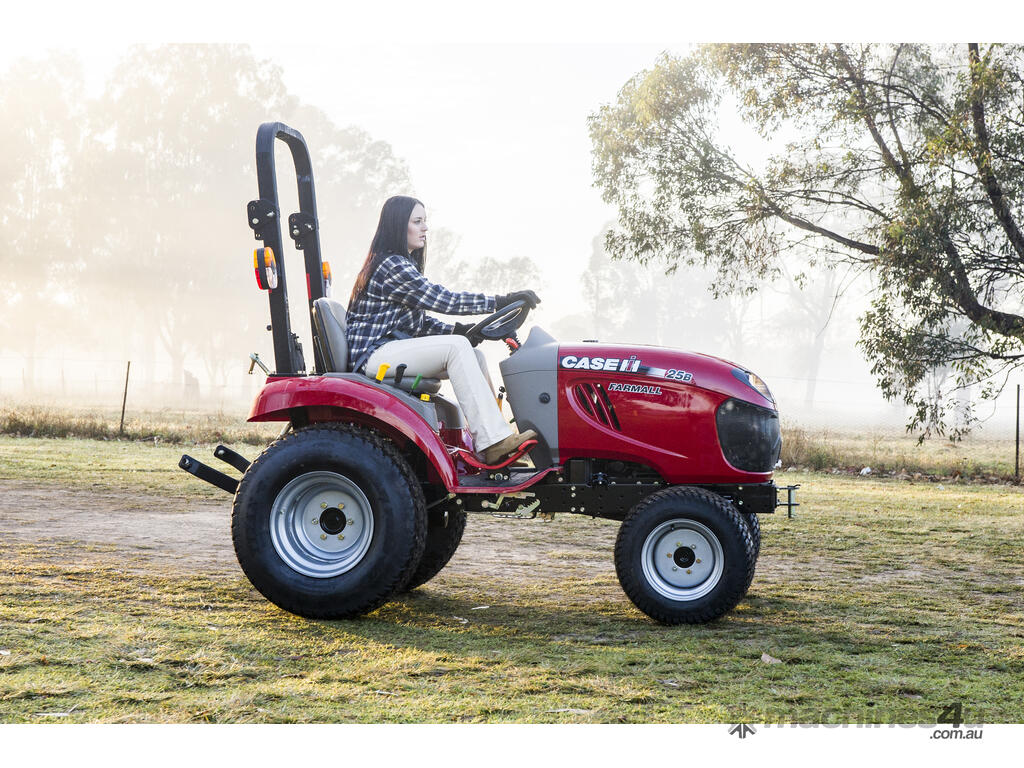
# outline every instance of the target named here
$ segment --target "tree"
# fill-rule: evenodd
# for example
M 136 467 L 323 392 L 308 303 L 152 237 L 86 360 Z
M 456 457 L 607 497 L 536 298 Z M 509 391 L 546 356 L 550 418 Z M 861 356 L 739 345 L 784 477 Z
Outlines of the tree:
M 870 274 L 875 287 L 870 308 L 861 318 L 860 343 L 887 398 L 902 397 L 915 411 L 909 427 L 959 438 L 971 422 L 946 423 L 956 406 L 945 389 L 929 391 L 930 372 L 948 365 L 954 389 L 981 385 L 981 397 L 992 398 L 1001 390 L 1006 375 L 1024 362 L 1024 234 L 1020 227 L 1019 202 L 1024 182 L 1024 48 L 1013 46 L 938 48 L 920 45 L 764 45 L 707 45 L 686 58 L 666 56 L 625 84 L 616 101 L 590 117 L 596 182 L 606 200 L 617 205 L 619 228 L 607 237 L 607 247 L 615 257 L 710 265 L 718 269 L 717 290 L 750 289 L 777 275 L 782 255 L 802 251 L 810 262 L 845 263 Z M 745 127 L 757 131 L 767 144 L 769 158 L 743 157 L 726 146 L 717 118 L 724 106 L 734 106 Z
M 386 143 L 374 141 L 359 129 L 338 127 L 320 110 L 300 103 L 285 87 L 279 67 L 257 59 L 247 46 L 191 45 L 134 49 L 115 69 L 102 96 L 90 105 L 89 139 L 77 177 L 80 205 L 78 236 L 88 242 L 93 294 L 122 313 L 123 333 L 136 326 L 170 357 L 173 384 L 181 385 L 188 356 L 202 357 L 213 382 L 223 384 L 230 368 L 241 369 L 248 351 L 268 344 L 266 298 L 251 281 L 253 235 L 245 224 L 245 203 L 258 196 L 254 159 L 255 132 L 260 123 L 276 119 L 302 130 L 312 153 L 324 258 L 333 259 L 341 286 L 357 252 L 368 243 L 353 232 L 355 222 L 367 222 L 371 230 L 383 199 L 408 185 L 408 172 Z M 286 240 L 293 322 L 300 333 L 308 326 L 300 264 Z M 283 218 L 297 207 L 293 170 L 288 150 L 279 142 L 276 153 Z M 312 350 L 306 349 L 307 364 L 312 364 Z
M 750 294 L 740 293 L 711 297 L 706 289 L 713 276 L 703 270 L 663 274 L 660 270 L 645 269 L 637 263 L 611 258 L 604 246 L 611 226 L 607 225 L 593 241 L 588 267 L 581 277 L 583 294 L 588 306 L 590 333 L 605 341 L 689 347 L 700 346 L 702 351 L 725 350 L 728 355 L 742 358 L 747 339 L 745 320 L 751 307 Z
M 432 281 L 443 285 L 450 290 L 477 292 L 491 294 L 503 294 L 518 290 L 535 288 L 540 283 L 540 272 L 536 263 L 529 256 L 514 256 L 502 259 L 491 256 L 466 260 L 457 257 L 460 238 L 450 230 L 438 227 L 429 237 L 425 275 Z M 451 323 L 452 318 L 441 318 Z
M 54 330 L 66 331 L 72 325 L 63 314 L 55 310 L 54 295 L 60 287 L 60 274 L 74 259 L 69 253 L 69 209 L 65 193 L 70 164 L 80 138 L 75 127 L 82 110 L 82 78 L 79 61 L 65 55 L 52 55 L 42 60 L 20 59 L 13 64 L 0 80 L 0 112 L 6 117 L 0 125 L 0 179 L 0 264 L 4 277 L 0 284 L 0 298 L 7 309 L 0 318 L 0 330 L 6 343 L 15 342 L 26 357 L 25 384 L 31 389 L 35 381 L 34 364 L 40 339 L 55 336 Z
M 803 402 L 805 408 L 813 409 L 822 359 L 825 351 L 825 343 L 836 316 L 839 303 L 845 288 L 838 270 L 820 267 L 807 274 L 791 275 L 783 263 L 782 272 L 786 279 L 784 290 L 778 292 L 788 299 L 785 310 L 774 321 L 781 335 L 786 339 L 789 353 L 796 361 L 795 370 L 806 371 L 806 383 Z

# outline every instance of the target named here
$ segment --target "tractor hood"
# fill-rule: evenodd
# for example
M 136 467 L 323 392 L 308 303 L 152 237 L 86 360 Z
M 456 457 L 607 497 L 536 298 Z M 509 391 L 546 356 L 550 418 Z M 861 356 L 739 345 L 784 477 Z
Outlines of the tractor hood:
M 656 386 L 663 382 L 679 383 L 708 390 L 774 410 L 776 406 L 767 389 L 757 376 L 753 376 L 747 368 L 723 359 L 704 354 L 654 346 L 582 342 L 559 345 L 557 364 L 559 369 L 568 370 L 600 372 L 614 379 L 621 378 L 624 383 L 612 382 L 618 387 Z

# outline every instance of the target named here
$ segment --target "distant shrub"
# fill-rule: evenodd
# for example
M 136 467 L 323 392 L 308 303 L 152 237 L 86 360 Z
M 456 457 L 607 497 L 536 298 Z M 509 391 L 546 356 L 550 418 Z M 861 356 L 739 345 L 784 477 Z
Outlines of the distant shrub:
M 176 444 L 227 442 L 264 445 L 276 435 L 282 424 L 265 424 L 255 425 L 210 414 L 183 414 L 178 420 L 172 420 L 169 414 L 157 414 L 126 420 L 123 434 L 119 431 L 120 419 L 111 419 L 94 413 L 83 413 L 41 406 L 0 408 L 0 434 L 28 437 L 141 440 L 155 440 Z

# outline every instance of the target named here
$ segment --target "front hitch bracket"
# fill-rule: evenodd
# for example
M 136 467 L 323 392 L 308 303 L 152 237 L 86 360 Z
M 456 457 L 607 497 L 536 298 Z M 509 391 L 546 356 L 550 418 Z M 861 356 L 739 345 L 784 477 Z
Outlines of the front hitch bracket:
M 777 487 L 777 492 L 786 491 L 786 500 L 782 501 L 776 498 L 776 507 L 787 507 L 787 518 L 793 518 L 793 508 L 801 505 L 795 501 L 796 491 L 800 488 L 800 484 L 787 486 Z
M 239 481 L 185 454 L 179 461 L 179 467 L 198 478 L 219 488 L 231 494 L 236 492 Z

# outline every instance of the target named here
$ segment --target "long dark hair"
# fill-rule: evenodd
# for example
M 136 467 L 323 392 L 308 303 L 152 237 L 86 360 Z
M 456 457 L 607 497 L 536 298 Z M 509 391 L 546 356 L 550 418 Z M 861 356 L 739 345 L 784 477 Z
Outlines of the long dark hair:
M 350 298 L 349 308 L 353 306 L 358 297 L 364 292 L 375 268 L 381 259 L 395 253 L 404 254 L 408 253 L 408 225 L 413 210 L 417 204 L 423 205 L 419 200 L 408 196 L 393 196 L 386 200 L 382 208 L 377 228 L 364 263 L 356 279 Z M 414 250 L 410 256 L 422 274 L 425 264 L 425 247 Z

